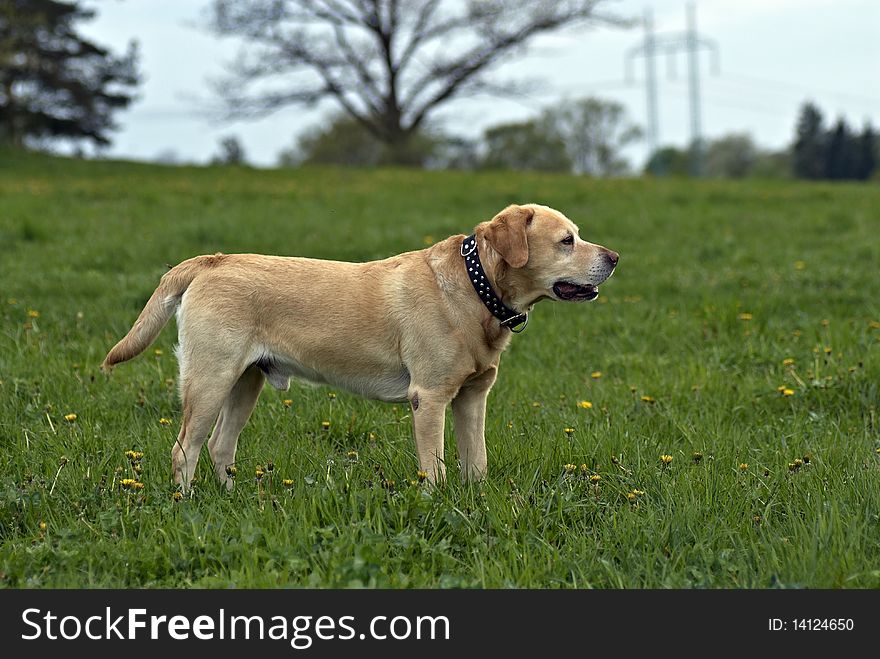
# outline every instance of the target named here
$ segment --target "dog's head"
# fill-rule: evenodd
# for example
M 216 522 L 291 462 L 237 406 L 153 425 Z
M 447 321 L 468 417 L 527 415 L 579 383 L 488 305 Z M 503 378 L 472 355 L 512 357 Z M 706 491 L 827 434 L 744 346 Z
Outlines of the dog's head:
M 543 298 L 567 301 L 589 301 L 598 297 L 598 286 L 611 276 L 619 260 L 617 253 L 604 247 L 581 239 L 578 227 L 560 212 L 545 206 L 527 204 L 509 206 L 495 216 L 491 221 L 480 224 L 476 229 L 477 237 L 489 245 L 507 267 L 502 269 L 501 277 L 514 288 L 515 297 L 520 306 L 528 306 Z

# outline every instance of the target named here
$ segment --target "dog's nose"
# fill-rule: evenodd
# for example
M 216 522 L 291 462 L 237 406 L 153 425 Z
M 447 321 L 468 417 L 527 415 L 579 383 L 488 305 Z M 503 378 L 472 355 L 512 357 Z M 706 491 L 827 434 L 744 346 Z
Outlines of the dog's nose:
M 606 250 L 605 255 L 612 267 L 616 267 L 618 263 L 619 259 L 619 255 L 616 251 Z

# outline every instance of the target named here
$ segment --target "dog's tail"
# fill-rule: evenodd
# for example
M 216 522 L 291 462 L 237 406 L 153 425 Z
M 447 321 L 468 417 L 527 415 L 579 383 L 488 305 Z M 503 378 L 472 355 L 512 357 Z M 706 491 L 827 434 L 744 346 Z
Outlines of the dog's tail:
M 208 256 L 200 256 L 189 259 L 176 266 L 163 275 L 159 284 L 130 330 L 109 352 L 102 363 L 102 369 L 107 372 L 116 364 L 129 360 L 138 355 L 152 343 L 178 307 L 182 296 L 195 278 L 206 269 L 215 267 L 226 257 L 222 253 Z

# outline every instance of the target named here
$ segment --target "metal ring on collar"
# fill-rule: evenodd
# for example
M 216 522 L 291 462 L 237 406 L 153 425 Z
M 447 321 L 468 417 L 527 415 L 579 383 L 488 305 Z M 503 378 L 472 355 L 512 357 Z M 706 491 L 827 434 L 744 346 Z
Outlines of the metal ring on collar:
M 510 331 L 514 333 L 519 333 L 523 332 L 528 324 L 529 320 L 528 314 L 520 314 L 520 316 L 514 316 L 500 323 L 503 326 L 507 326 Z M 508 323 L 513 320 L 518 318 L 521 316 L 524 318 L 515 326 L 508 326 Z

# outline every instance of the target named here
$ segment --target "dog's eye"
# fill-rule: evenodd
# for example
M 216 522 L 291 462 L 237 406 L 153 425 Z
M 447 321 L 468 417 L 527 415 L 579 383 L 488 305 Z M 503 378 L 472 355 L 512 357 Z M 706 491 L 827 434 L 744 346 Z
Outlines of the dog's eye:
M 573 235 L 569 234 L 561 241 L 562 244 L 567 245 L 571 245 L 574 243 L 574 239 Z

